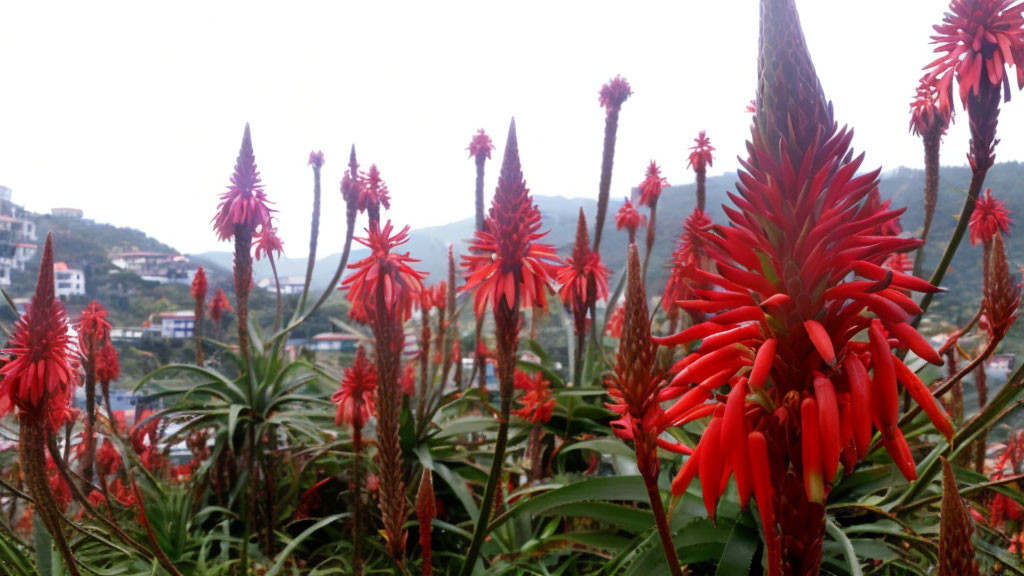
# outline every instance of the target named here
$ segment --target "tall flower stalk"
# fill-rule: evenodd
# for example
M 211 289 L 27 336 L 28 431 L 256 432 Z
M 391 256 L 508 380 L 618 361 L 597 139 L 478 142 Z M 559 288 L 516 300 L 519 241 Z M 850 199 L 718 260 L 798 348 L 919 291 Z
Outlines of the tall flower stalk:
M 35 292 L 27 312 L 17 321 L 12 338 L 3 352 L 14 358 L 0 369 L 0 416 L 16 410 L 19 424 L 19 459 L 26 486 L 34 501 L 34 510 L 51 536 L 71 576 L 79 576 L 77 562 L 64 535 L 62 513 L 51 491 L 48 477 L 46 452 L 50 437 L 73 417 L 72 401 L 76 363 L 68 322 L 63 306 L 55 296 L 54 283 L 54 265 L 52 235 L 48 234 L 44 246 Z
M 953 0 L 942 22 L 935 27 L 936 34 L 932 38 L 939 57 L 927 66 L 928 71 L 923 81 L 934 85 L 940 110 L 952 110 L 954 79 L 958 88 L 958 96 L 968 115 L 971 138 L 968 156 L 972 177 L 956 228 L 930 280 L 936 286 L 941 283 L 964 236 L 977 200 L 982 190 L 988 169 L 994 164 L 1000 99 L 1008 101 L 1011 94 L 1011 79 L 1007 65 L 1016 67 L 1016 83 L 1018 90 L 1024 87 L 1024 70 L 1019 63 L 1024 62 L 1024 5 L 1014 0 Z M 932 299 L 932 294 L 925 294 L 919 307 L 927 311 Z
M 432 563 L 431 534 L 432 529 L 431 524 L 437 513 L 432 478 L 432 472 L 425 467 L 422 472 L 416 499 L 416 510 L 419 527 L 419 539 L 422 563 L 422 576 L 433 576 Z
M 631 437 L 634 443 L 637 465 L 645 484 L 670 573 L 681 576 L 682 572 L 671 535 L 658 483 L 660 464 L 657 452 L 659 436 L 663 430 L 660 423 L 664 416 L 658 400 L 659 390 L 664 380 L 654 370 L 657 347 L 652 341 L 646 293 L 637 244 L 629 244 L 627 258 L 627 286 L 624 324 L 614 368 L 613 395 L 618 399 L 621 417 L 618 425 L 625 437 Z
M 599 254 L 591 251 L 585 216 L 582 207 L 579 212 L 577 231 L 572 253 L 557 270 L 556 280 L 560 284 L 559 295 L 573 318 L 576 343 L 574 349 L 573 382 L 577 385 L 581 384 L 582 370 L 587 328 L 587 314 L 594 306 L 595 300 L 608 298 L 608 277 L 610 273 L 602 263 Z
M 203 325 L 205 309 L 205 301 L 208 289 L 208 284 L 205 272 L 201 265 L 199 266 L 192 281 L 190 293 L 194 301 L 194 318 L 193 333 L 195 344 L 195 361 L 197 366 L 202 366 L 204 362 L 204 355 L 202 343 L 203 333 Z
M 609 199 L 619 116 L 622 105 L 633 93 L 628 82 L 619 75 L 601 87 L 599 94 L 599 102 L 606 112 L 606 116 L 597 212 L 596 217 L 593 252 L 599 252 L 600 245 Z
M 476 218 L 475 222 L 477 231 L 483 231 L 485 220 L 484 185 L 485 164 L 487 160 L 491 158 L 491 153 L 494 148 L 491 139 L 481 128 L 473 137 L 468 147 L 469 157 L 474 159 L 476 168 L 475 193 L 475 212 Z
M 942 139 L 952 119 L 952 110 L 947 100 L 944 105 L 940 100 L 939 94 L 934 84 L 926 77 L 920 82 L 915 99 L 911 102 L 911 111 L 910 132 L 921 137 L 924 148 L 925 172 L 924 203 L 924 218 L 921 236 L 922 244 L 918 249 L 914 261 L 914 276 L 920 276 L 923 265 L 924 253 L 938 199 L 940 148 Z
M 308 295 L 315 266 L 319 233 L 321 194 L 321 171 L 324 164 L 324 155 L 322 151 L 311 151 L 308 160 L 308 165 L 312 167 L 314 180 L 313 193 L 313 205 L 311 215 L 310 237 L 309 252 L 302 296 L 296 310 L 303 310 Z M 279 321 L 275 326 L 274 333 L 277 329 Z
M 520 163 L 514 119 L 510 126 L 497 188 L 484 230 L 476 233 L 469 255 L 463 256 L 463 264 L 466 269 L 466 282 L 461 290 L 474 292 L 474 309 L 479 319 L 490 307 L 496 326 L 496 356 L 500 395 L 499 427 L 495 443 L 492 464 L 472 539 L 460 572 L 462 576 L 471 575 L 486 534 L 504 461 L 514 381 L 515 360 L 520 326 L 520 308 L 545 308 L 557 257 L 553 248 L 537 241 L 546 234 L 540 232 L 541 216 L 527 189 Z
M 276 262 L 283 250 L 283 243 L 277 235 L 277 230 L 268 223 L 262 227 L 255 239 L 254 247 L 255 260 L 260 261 L 262 257 L 266 256 L 270 264 L 275 283 L 276 307 L 272 332 L 276 333 L 281 326 L 283 310 L 283 297 Z M 300 302 L 299 309 L 302 306 Z
M 696 199 L 697 209 L 702 212 L 706 212 L 706 174 L 707 168 L 713 165 L 713 153 L 715 149 L 711 144 L 703 129 L 694 140 L 695 144 L 691 149 L 688 160 L 688 165 L 694 170 L 696 179 Z
M 80 465 L 81 473 L 86 484 L 92 481 L 96 449 L 96 407 L 97 361 L 100 351 L 109 341 L 111 327 L 107 319 L 107 311 L 98 301 L 91 301 L 83 311 L 76 326 L 78 334 L 78 346 L 85 375 L 86 422 L 85 429 L 85 450 Z
M 352 366 L 346 369 L 338 390 L 333 394 L 331 399 L 337 406 L 335 426 L 351 425 L 352 430 L 353 460 L 352 477 L 352 524 L 353 554 L 352 567 L 355 575 L 360 576 L 363 570 L 361 533 L 362 527 L 362 503 L 363 483 L 362 460 L 363 444 L 362 435 L 364 426 L 375 409 L 374 395 L 377 388 L 377 374 L 373 365 L 366 356 L 364 348 L 359 346 Z
M 251 357 L 248 330 L 248 298 L 252 282 L 252 259 L 251 248 L 253 239 L 259 228 L 270 221 L 270 212 L 255 160 L 249 125 L 246 123 L 241 146 L 228 190 L 221 195 L 217 213 L 213 220 L 215 229 L 221 241 L 234 240 L 234 287 L 236 298 L 239 348 L 247 366 L 251 363 Z
M 348 290 L 347 297 L 352 306 L 349 314 L 353 319 L 370 325 L 375 341 L 375 363 L 378 376 L 377 399 L 377 439 L 380 476 L 380 503 L 389 554 L 400 563 L 405 547 L 406 535 L 402 527 L 405 519 L 406 499 L 399 431 L 401 357 L 404 343 L 403 324 L 410 318 L 413 304 L 423 289 L 422 280 L 426 275 L 413 269 L 410 265 L 418 261 L 405 254 L 395 253 L 394 249 L 408 241 L 408 226 L 396 234 L 389 220 L 382 228 L 379 222 L 371 219 L 368 236 L 356 239 L 370 250 L 370 255 L 349 267 L 354 271 L 341 285 Z
M 730 223 L 701 232 L 713 269 L 697 273 L 707 287 L 695 290 L 693 299 L 676 302 L 683 310 L 707 314 L 707 320 L 659 342 L 666 345 L 700 343 L 670 369 L 674 375 L 658 398 L 674 401 L 660 420 L 673 427 L 710 416 L 711 423 L 673 483 L 672 492 L 680 496 L 695 477 L 699 477 L 707 513 L 713 517 L 728 477 L 735 476 L 742 507 L 753 495 L 761 517 L 770 576 L 810 576 L 819 574 L 825 527 L 825 503 L 841 464 L 847 471 L 868 454 L 875 427 L 895 465 L 910 480 L 917 474 L 908 445 L 899 427 L 898 386 L 903 386 L 944 436 L 952 438 L 952 425 L 927 388 L 893 351 L 909 350 L 935 365 L 943 362 L 927 342 L 909 323 L 921 310 L 903 291 L 934 293 L 937 288 L 914 276 L 882 268 L 889 256 L 918 248 L 921 240 L 878 233 L 894 225 L 901 212 L 871 199 L 877 188 L 879 171 L 861 172 L 862 158 L 851 154 L 852 131 L 837 127 L 808 53 L 793 0 L 762 0 L 757 113 L 733 204 L 725 209 Z M 848 395 L 849 409 L 840 409 L 840 399 Z

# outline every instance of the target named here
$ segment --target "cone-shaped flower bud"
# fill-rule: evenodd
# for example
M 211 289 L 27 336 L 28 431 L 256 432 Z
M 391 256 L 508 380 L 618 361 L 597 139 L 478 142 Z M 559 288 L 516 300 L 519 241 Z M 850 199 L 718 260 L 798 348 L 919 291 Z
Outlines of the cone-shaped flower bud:
M 974 529 L 967 507 L 960 496 L 951 465 L 942 457 L 943 475 L 943 491 L 940 515 L 939 556 L 938 576 L 978 576 L 979 572 L 972 541 Z
M 228 190 L 221 195 L 217 213 L 214 219 L 214 227 L 221 241 L 231 239 L 242 229 L 252 236 L 261 225 L 269 220 L 271 211 L 268 204 L 255 160 L 249 126 L 247 122 L 244 132 L 241 146 Z

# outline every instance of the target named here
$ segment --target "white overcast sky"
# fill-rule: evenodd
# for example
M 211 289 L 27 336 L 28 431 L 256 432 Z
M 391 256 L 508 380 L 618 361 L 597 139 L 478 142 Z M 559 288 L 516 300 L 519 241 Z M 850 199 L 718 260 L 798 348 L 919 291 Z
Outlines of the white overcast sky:
M 303 257 L 307 241 L 312 175 L 306 163 L 310 149 L 325 151 L 323 252 L 339 247 L 344 217 L 337 186 L 353 141 L 364 169 L 376 162 L 393 193 L 392 219 L 415 228 L 472 216 L 474 169 L 464 148 L 478 127 L 491 133 L 499 150 L 488 167 L 487 192 L 492 193 L 509 118 L 515 115 L 526 181 L 537 195 L 597 196 L 604 114 L 596 99 L 601 84 L 620 73 L 635 89 L 621 116 L 612 195 L 621 196 L 640 181 L 649 158 L 658 160 L 671 184 L 692 181 L 684 159 L 698 129 L 706 129 L 718 151 L 712 174 L 734 171 L 750 127 L 744 108 L 756 87 L 757 0 L 642 2 L 143 2 L 4 2 L 0 8 L 0 183 L 14 189 L 15 200 L 38 212 L 57 206 L 81 207 L 94 220 L 137 227 L 187 253 L 221 248 L 209 226 L 219 195 L 229 181 L 245 121 L 251 122 L 256 156 L 270 198 L 276 202 L 287 256 Z M 798 0 L 806 35 L 827 95 L 834 102 L 838 121 L 855 127 L 854 147 L 867 152 L 867 166 L 921 166 L 921 143 L 907 133 L 908 102 L 931 52 L 928 36 L 948 3 L 944 0 Z M 1022 160 L 1024 148 L 1021 102 L 1006 105 L 1000 124 L 999 160 Z M 968 135 L 963 121 L 946 138 L 943 163 L 964 164 Z

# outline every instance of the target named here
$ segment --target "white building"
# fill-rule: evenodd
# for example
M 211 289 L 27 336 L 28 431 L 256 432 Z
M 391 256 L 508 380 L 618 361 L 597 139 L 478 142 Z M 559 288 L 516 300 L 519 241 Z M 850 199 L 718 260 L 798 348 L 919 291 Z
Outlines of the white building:
M 12 192 L 10 188 L 0 186 L 0 285 L 11 285 L 11 270 L 25 270 L 25 263 L 35 255 L 37 248 L 36 226 L 34 221 L 27 218 L 27 214 L 23 207 L 16 205 L 12 202 Z
M 304 289 L 305 283 L 305 278 L 300 276 L 288 276 L 280 278 L 281 292 L 284 295 L 300 295 Z M 268 277 L 266 278 L 261 278 L 256 284 L 257 287 L 271 293 L 276 294 L 277 288 L 273 278 Z
M 55 293 L 58 298 L 66 299 L 70 296 L 81 295 L 85 295 L 85 276 L 82 270 L 69 268 L 67 264 L 63 262 L 58 262 L 54 264 L 55 278 Z
M 308 345 L 309 349 L 314 351 L 335 352 L 347 351 L 354 352 L 357 348 L 359 340 L 357 336 L 351 334 L 333 333 L 321 333 L 312 337 Z
M 160 314 L 161 326 L 161 336 L 165 338 L 192 338 L 194 334 L 195 315 L 193 311 L 181 310 L 182 311 L 166 312 Z

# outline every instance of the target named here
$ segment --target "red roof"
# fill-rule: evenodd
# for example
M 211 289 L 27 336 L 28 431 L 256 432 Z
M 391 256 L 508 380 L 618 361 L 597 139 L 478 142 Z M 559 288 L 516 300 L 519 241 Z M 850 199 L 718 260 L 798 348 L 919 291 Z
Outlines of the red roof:
M 32 243 L 28 243 L 21 242 L 14 244 L 18 247 L 31 248 L 37 248 L 38 246 L 39 245 Z

